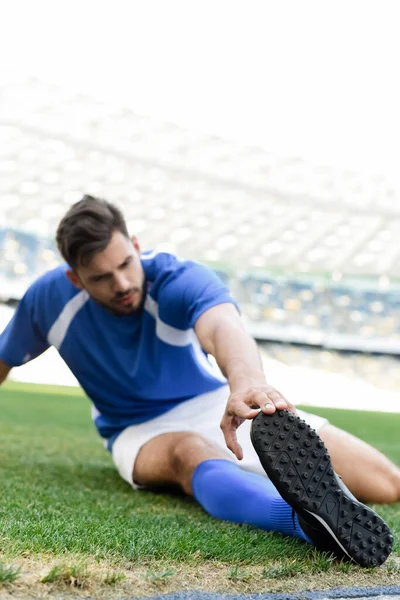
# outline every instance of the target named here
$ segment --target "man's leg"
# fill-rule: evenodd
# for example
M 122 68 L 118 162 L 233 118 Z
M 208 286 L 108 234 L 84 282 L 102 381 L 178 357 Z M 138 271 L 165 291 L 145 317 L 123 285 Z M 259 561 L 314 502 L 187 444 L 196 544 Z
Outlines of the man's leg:
M 382 504 L 400 502 L 400 469 L 380 452 L 369 444 L 350 434 L 334 426 L 327 421 L 313 414 L 299 410 L 299 416 L 307 422 L 316 431 L 326 446 L 331 457 L 333 468 L 339 474 L 350 491 L 361 501 L 365 503 L 378 503 Z M 250 429 L 250 422 L 246 422 L 238 429 L 238 438 L 244 450 L 243 468 L 256 472 L 263 472 L 257 456 L 253 454 L 253 449 L 248 441 L 250 437 L 246 430 Z
M 192 495 L 209 514 L 218 519 L 239 523 L 244 523 L 267 530 L 297 537 L 303 540 L 308 541 L 290 507 L 282 498 L 269 480 L 263 476 L 243 470 L 216 448 L 210 440 L 192 432 L 172 432 L 163 434 L 151 439 L 139 450 L 133 470 L 133 480 L 136 485 L 151 487 L 174 484 L 180 486 L 188 495 Z
M 342 478 L 345 484 L 354 495 L 361 501 L 365 503 L 394 503 L 400 501 L 400 469 L 376 449 L 352 435 L 327 423 L 322 426 L 318 432 L 319 436 L 324 442 L 331 457 L 333 468 Z
M 394 503 L 400 501 L 400 469 L 375 448 L 356 437 L 326 422 L 318 430 L 318 434 L 324 442 L 331 457 L 333 467 L 353 494 L 361 501 L 367 503 Z M 142 448 L 136 460 L 136 470 L 141 469 L 135 475 L 135 482 L 139 476 L 143 481 L 142 485 L 156 485 L 178 483 L 186 493 L 191 494 L 191 478 L 195 468 L 202 461 L 215 458 L 227 458 L 229 454 L 222 451 L 202 436 L 182 432 L 163 434 L 163 453 L 157 450 L 158 438 L 154 438 L 151 445 Z M 247 429 L 249 424 L 244 423 L 239 430 Z M 186 457 L 182 463 L 181 456 Z
M 187 495 L 192 495 L 192 488 L 191 483 L 193 474 L 197 466 L 202 462 L 212 459 L 226 459 L 227 455 L 220 451 L 209 441 L 204 437 L 192 432 L 173 432 L 161 434 L 153 438 L 141 447 L 135 462 L 133 472 L 133 482 L 140 486 L 155 487 L 166 485 L 179 485 Z

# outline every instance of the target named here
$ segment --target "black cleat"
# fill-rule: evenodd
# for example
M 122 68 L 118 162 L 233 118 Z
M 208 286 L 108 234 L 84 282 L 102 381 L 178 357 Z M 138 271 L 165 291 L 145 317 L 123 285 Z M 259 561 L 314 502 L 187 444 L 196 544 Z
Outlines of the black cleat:
M 332 468 L 330 457 L 324 444 L 315 431 L 306 422 L 287 410 L 279 410 L 269 415 L 260 412 L 252 422 L 251 439 L 262 465 L 268 476 L 282 497 L 296 512 L 302 529 L 319 550 L 332 552 L 339 558 L 348 557 L 361 567 L 374 567 L 383 564 L 392 551 L 393 537 L 386 523 L 370 508 L 359 502 L 350 492 Z

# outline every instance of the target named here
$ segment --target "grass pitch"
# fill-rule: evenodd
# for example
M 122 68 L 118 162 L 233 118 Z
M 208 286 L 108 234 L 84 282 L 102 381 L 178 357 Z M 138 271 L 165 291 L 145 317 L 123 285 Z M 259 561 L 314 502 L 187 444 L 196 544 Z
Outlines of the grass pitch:
M 1 409 L 0 436 L 2 499 L 0 506 L 0 583 L 13 593 L 74 588 L 75 592 L 94 596 L 148 594 L 158 590 L 192 589 L 259 591 L 308 589 L 354 582 L 360 585 L 398 584 L 400 580 L 400 505 L 375 507 L 391 527 L 396 540 L 392 556 L 381 569 L 363 570 L 348 563 L 340 563 L 299 541 L 248 527 L 217 521 L 210 517 L 191 498 L 171 493 L 134 492 L 118 475 L 90 420 L 90 404 L 79 390 L 20 384 L 8 382 L 0 388 Z M 376 446 L 396 462 L 400 463 L 400 414 L 364 413 L 312 408 L 313 412 L 327 416 L 333 423 L 350 431 Z

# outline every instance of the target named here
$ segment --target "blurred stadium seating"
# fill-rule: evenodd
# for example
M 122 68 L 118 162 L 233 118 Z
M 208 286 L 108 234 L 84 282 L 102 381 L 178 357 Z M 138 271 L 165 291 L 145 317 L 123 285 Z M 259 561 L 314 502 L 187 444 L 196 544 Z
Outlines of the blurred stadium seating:
M 326 347 L 400 353 L 400 189 L 383 177 L 372 177 L 307 163 L 299 159 L 273 156 L 262 150 L 183 130 L 175 125 L 155 122 L 125 108 L 106 104 L 35 81 L 22 80 L 2 85 L 0 100 L 0 256 L 1 272 L 0 301 L 17 302 L 33 278 L 60 262 L 53 240 L 57 223 L 69 206 L 87 192 L 105 197 L 123 207 L 131 231 L 139 236 L 143 248 L 165 249 L 210 264 L 223 276 L 240 302 L 249 331 L 259 339 L 303 343 Z

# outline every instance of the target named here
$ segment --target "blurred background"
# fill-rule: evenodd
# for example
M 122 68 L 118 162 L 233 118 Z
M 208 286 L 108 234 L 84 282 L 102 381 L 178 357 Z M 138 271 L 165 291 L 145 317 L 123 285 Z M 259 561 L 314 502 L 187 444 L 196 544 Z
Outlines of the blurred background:
M 132 233 L 137 234 L 143 248 L 165 250 L 205 262 L 217 270 L 241 305 L 247 329 L 258 340 L 269 380 L 298 403 L 400 411 L 400 252 L 399 91 L 396 79 L 400 43 L 396 29 L 395 2 L 337 2 L 333 5 L 315 2 L 222 1 L 184 2 L 40 2 L 16 2 L 1 11 L 0 38 L 0 332 L 29 284 L 40 274 L 61 262 L 53 241 L 57 224 L 70 205 L 87 193 L 107 198 L 122 207 Z M 18 380 L 76 384 L 53 350 L 11 373 Z

